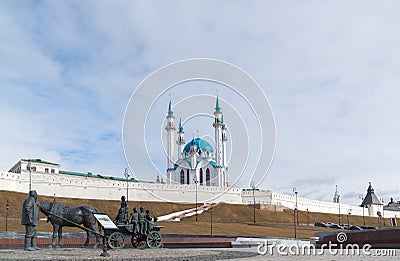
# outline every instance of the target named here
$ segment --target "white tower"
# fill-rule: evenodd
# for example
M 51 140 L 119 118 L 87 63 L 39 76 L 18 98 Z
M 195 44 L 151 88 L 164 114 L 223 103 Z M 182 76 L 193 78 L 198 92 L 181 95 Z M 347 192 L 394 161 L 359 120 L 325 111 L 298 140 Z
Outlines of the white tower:
M 179 124 L 178 133 L 177 131 L 178 137 L 177 142 L 176 142 L 178 146 L 178 159 L 181 159 L 183 156 L 183 146 L 185 145 L 184 134 L 182 123 L 182 121 L 180 118 Z
M 171 99 L 169 103 L 168 113 L 166 118 L 167 122 L 165 128 L 167 132 L 167 173 L 168 183 L 171 184 L 172 182 L 172 174 L 174 171 L 174 151 L 175 131 L 176 129 L 174 125 L 174 118 L 173 112 L 171 108 Z
M 214 114 L 215 118 L 214 121 L 213 126 L 215 129 L 215 153 L 216 167 L 218 174 L 218 186 L 224 186 L 223 181 L 222 173 L 223 159 L 223 151 L 222 132 L 222 128 L 223 124 L 222 120 L 223 116 L 221 109 L 219 105 L 219 99 L 217 95 L 216 101 L 216 105 Z
M 228 138 L 227 137 L 227 130 L 224 122 L 224 118 L 223 115 L 221 121 L 223 125 L 222 128 L 222 156 L 223 174 L 223 186 L 228 186 L 227 173 L 227 158 L 226 160 L 227 154 L 226 147 Z

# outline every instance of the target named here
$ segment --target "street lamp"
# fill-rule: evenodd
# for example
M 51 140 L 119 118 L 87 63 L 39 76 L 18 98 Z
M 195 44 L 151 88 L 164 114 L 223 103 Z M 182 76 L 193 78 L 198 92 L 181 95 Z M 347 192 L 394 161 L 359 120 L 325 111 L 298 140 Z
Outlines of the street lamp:
M 29 193 L 32 189 L 32 183 L 31 168 L 31 162 L 28 162 L 27 167 L 27 168 L 29 171 Z
M 6 217 L 5 230 L 7 233 L 8 229 L 8 213 L 10 206 L 9 202 L 8 201 L 7 199 L 6 208 Z
M 126 201 L 128 204 L 128 179 L 130 176 L 128 172 L 128 170 L 129 169 L 125 168 L 124 175 L 126 179 L 127 190 L 126 191 Z
M 351 209 L 349 209 L 348 212 L 347 217 L 348 225 L 348 229 L 350 229 L 349 217 L 351 214 Z
M 383 225 L 385 226 L 384 210 L 384 201 L 382 197 L 381 199 L 383 207 L 382 205 L 382 211 Z
M 195 198 L 196 202 L 196 211 L 195 209 L 196 213 L 196 222 L 198 221 L 198 217 L 197 204 L 197 186 L 198 182 L 196 174 L 195 173 L 193 180 L 195 184 L 195 191 L 196 197 L 195 195 L 196 199 Z
M 298 192 L 296 188 L 297 187 L 293 187 L 293 191 L 295 194 L 296 201 L 294 211 L 294 235 L 296 239 L 297 237 L 297 223 L 296 218 L 298 213 L 297 212 L 297 196 Z
M 255 186 L 254 181 L 251 181 L 251 182 L 250 186 L 252 187 L 253 195 L 253 222 L 255 225 L 256 221 L 256 216 L 255 211 L 256 213 L 255 209 L 256 211 L 255 195 Z
M 363 223 L 365 227 L 365 217 L 364 212 L 365 206 L 363 205 L 360 206 L 363 208 Z M 363 203 L 364 198 L 363 195 L 360 194 L 359 197 Z
M 210 232 L 211 238 L 213 234 L 213 229 L 212 231 L 213 227 L 213 222 L 212 224 L 213 220 L 213 207 L 211 207 L 210 212 Z

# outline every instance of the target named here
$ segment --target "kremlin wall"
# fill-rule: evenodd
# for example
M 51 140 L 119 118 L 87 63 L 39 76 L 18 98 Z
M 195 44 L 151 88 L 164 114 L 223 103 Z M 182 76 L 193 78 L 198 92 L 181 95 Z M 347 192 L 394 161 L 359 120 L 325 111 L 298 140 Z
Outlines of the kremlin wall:
M 60 170 L 60 165 L 38 159 L 21 160 L 8 171 L 0 171 L 0 190 L 26 193 L 29 191 L 30 175 L 33 189 L 40 195 L 73 198 L 108 200 L 119 200 L 121 196 L 126 194 L 128 183 L 128 194 L 130 200 L 145 201 L 165 201 L 165 198 L 178 203 L 195 203 L 197 190 L 197 203 L 223 202 L 233 204 L 243 204 L 250 205 L 256 202 L 257 206 L 277 206 L 281 209 L 286 208 L 294 209 L 296 205 L 296 196 L 274 192 L 270 190 L 231 188 L 215 186 L 204 186 L 192 184 L 166 184 L 158 182 L 143 182 L 132 179 L 128 180 L 117 177 L 102 176 L 97 174 L 73 172 Z M 305 211 L 338 214 L 340 209 L 341 215 L 354 215 L 363 216 L 363 208 L 358 206 L 300 197 L 297 197 L 297 210 Z M 370 204 L 364 210 L 364 216 L 377 216 L 378 210 L 386 218 L 399 216 L 400 212 L 383 210 L 383 204 Z M 150 192 L 157 191 L 157 196 Z M 31 172 L 27 171 L 30 166 Z

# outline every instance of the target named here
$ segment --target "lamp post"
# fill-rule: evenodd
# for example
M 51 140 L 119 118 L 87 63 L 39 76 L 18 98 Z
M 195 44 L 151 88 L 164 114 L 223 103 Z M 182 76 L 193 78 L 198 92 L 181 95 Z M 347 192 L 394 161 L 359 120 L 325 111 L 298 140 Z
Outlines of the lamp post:
M 364 212 L 365 206 L 364 205 L 360 205 L 363 209 L 363 224 L 365 227 L 365 217 Z M 362 201 L 362 203 L 364 199 L 363 195 L 360 194 L 359 197 Z
M 210 212 L 210 234 L 212 238 L 213 235 L 213 207 L 211 207 Z
M 29 171 L 29 191 L 33 190 L 32 189 L 32 183 L 31 168 L 31 162 L 28 162 L 27 167 L 27 168 Z
M 8 230 L 8 213 L 10 206 L 9 202 L 8 201 L 7 199 L 6 208 L 6 216 L 5 229 L 6 233 Z
M 196 211 L 195 209 L 196 213 L 196 222 L 198 221 L 198 217 L 197 204 L 197 186 L 198 182 L 197 177 L 195 174 L 193 180 L 195 184 L 195 194 L 196 194 L 195 198 L 196 204 Z
M 126 179 L 126 183 L 127 187 L 126 190 L 127 188 L 126 193 L 126 201 L 128 204 L 128 179 L 130 176 L 128 172 L 128 170 L 129 169 L 125 168 L 124 175 Z
M 351 214 L 351 209 L 349 209 L 347 214 L 348 228 L 349 230 L 350 228 L 349 217 Z
M 338 209 L 338 225 L 342 224 L 341 223 L 341 217 L 340 202 L 340 196 L 338 193 L 337 197 Z
M 384 227 L 385 225 L 384 211 L 384 201 L 382 197 L 381 201 L 382 199 L 382 206 L 383 204 L 382 209 L 382 215 Z
M 294 235 L 296 239 L 297 237 L 297 223 L 296 219 L 297 215 L 297 196 L 298 192 L 296 188 L 297 187 L 293 187 L 293 192 L 295 193 L 295 197 L 296 201 L 295 200 L 294 216 Z
M 253 222 L 255 225 L 256 221 L 256 212 L 255 214 L 256 210 L 255 212 L 256 208 L 255 197 L 255 186 L 254 181 L 251 181 L 251 182 L 250 186 L 252 187 L 253 195 Z

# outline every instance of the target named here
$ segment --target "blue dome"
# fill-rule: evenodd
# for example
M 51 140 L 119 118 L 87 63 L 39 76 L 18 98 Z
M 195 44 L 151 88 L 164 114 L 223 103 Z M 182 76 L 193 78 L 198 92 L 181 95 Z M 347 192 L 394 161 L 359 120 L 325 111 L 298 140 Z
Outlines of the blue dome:
M 184 148 L 184 152 L 190 152 L 190 148 L 194 143 L 197 147 L 197 149 L 202 149 L 200 150 L 204 151 L 208 150 L 211 153 L 215 152 L 214 151 L 212 146 L 206 141 L 200 138 L 194 138 L 196 139 L 192 139 L 190 142 L 186 144 Z

